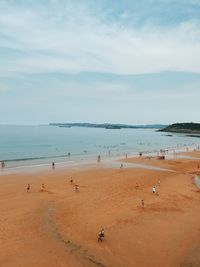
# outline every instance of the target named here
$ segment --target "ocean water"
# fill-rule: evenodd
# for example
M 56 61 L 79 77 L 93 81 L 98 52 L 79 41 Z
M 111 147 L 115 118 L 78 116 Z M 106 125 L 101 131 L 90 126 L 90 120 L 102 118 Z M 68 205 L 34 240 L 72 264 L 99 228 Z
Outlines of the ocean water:
M 156 129 L 122 129 L 118 130 L 91 128 L 74 127 L 70 128 L 63 128 L 51 126 L 0 126 L 0 160 L 5 161 L 6 167 L 31 166 L 41 164 L 49 164 L 53 161 L 57 163 L 66 162 L 75 162 L 75 161 L 96 159 L 98 154 L 103 158 L 124 156 L 125 154 L 132 155 L 138 155 L 138 152 L 155 153 L 161 149 L 170 149 L 185 148 L 189 146 L 198 146 L 200 142 L 200 138 L 188 137 L 183 134 L 174 134 L 171 136 L 167 136 L 167 134 L 162 132 L 157 132 Z M 67 155 L 70 151 L 70 157 Z

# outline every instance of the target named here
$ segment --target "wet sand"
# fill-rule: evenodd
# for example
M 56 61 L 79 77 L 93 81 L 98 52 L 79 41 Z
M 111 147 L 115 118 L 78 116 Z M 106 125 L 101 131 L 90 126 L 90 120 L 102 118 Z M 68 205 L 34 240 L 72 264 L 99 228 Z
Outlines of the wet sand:
M 46 171 L 0 175 L 0 267 L 59 267 L 63 266 L 72 267 L 86 266 L 127 267 L 180 267 L 200 266 L 200 193 L 194 182 L 193 175 L 200 172 L 198 164 L 200 160 L 200 152 L 189 152 L 183 154 L 199 158 L 199 159 L 186 159 L 182 158 L 166 160 L 162 160 L 143 158 L 137 158 L 127 159 L 126 162 L 149 165 L 173 171 L 136 168 L 101 167 L 101 165 L 73 170 L 58 169 Z M 102 243 L 97 241 L 98 232 L 103 226 L 105 230 L 105 239 Z M 159 194 L 152 194 L 151 189 L 155 185 Z M 80 192 L 75 192 L 74 187 L 75 183 L 80 186 Z M 27 193 L 26 188 L 28 182 L 31 186 L 31 192 Z M 45 186 L 45 191 L 40 193 L 40 189 L 43 182 Z M 141 206 L 142 198 L 144 202 L 144 210 Z M 69 183 L 72 176 L 74 184 Z M 158 186 L 158 178 L 162 183 Z

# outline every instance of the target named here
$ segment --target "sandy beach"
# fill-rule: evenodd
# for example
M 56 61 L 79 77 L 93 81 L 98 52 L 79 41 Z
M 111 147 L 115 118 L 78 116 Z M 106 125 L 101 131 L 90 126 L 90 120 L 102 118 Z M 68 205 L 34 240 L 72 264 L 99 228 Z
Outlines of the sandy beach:
M 0 176 L 0 260 L 0 267 L 59 267 L 63 266 L 72 267 L 86 266 L 117 267 L 193 267 L 200 266 L 200 193 L 194 182 L 194 174 L 200 174 L 198 166 L 200 162 L 200 151 L 183 153 L 181 154 L 192 158 L 180 158 L 164 160 L 151 159 L 143 157 L 126 159 L 125 162 L 143 164 L 163 168 L 163 170 L 132 168 L 103 167 L 99 165 L 75 170 L 71 169 L 58 169 L 35 172 L 27 172 L 4 174 Z M 101 228 L 105 228 L 105 239 L 102 243 L 97 241 L 98 233 Z M 80 189 L 76 193 L 74 185 L 78 184 Z M 152 193 L 152 186 L 156 186 L 156 194 Z M 27 184 L 30 184 L 30 192 L 26 191 Z M 40 191 L 42 183 L 45 187 L 44 191 Z M 144 200 L 144 208 L 142 208 L 141 200 Z M 73 184 L 69 181 L 72 176 Z
M 200 92 L 200 0 L 144 0 L 140 1 L 106 0 L 0 0 L 0 221 L 0 267 L 200 267 L 200 110 L 199 106 Z

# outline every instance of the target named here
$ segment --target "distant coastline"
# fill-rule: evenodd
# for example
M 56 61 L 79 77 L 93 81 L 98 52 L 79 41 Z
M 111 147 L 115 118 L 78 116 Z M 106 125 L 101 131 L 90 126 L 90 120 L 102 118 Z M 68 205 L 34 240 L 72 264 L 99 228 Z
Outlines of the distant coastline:
M 101 124 L 89 123 L 49 123 L 49 126 L 66 127 L 66 128 L 77 127 L 97 128 L 112 129 L 161 129 L 165 127 L 167 126 L 165 125 L 160 124 L 144 125 L 133 125 L 121 124 L 105 123 Z
M 200 123 L 177 123 L 170 125 L 164 128 L 158 130 L 158 131 L 165 132 L 184 133 L 189 135 L 186 136 L 195 137 L 200 137 Z

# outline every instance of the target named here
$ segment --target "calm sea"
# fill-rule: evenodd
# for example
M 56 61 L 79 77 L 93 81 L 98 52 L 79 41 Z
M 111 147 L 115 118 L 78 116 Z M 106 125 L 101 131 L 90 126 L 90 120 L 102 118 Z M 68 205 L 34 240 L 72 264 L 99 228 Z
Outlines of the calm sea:
M 48 164 L 53 161 L 58 162 L 74 162 L 80 160 L 96 159 L 97 155 L 101 154 L 102 158 L 121 156 L 126 154 L 131 155 L 138 154 L 138 152 L 155 152 L 161 149 L 169 149 L 180 148 L 194 145 L 199 145 L 200 139 L 193 137 L 188 137 L 183 134 L 174 134 L 171 136 L 167 136 L 166 133 L 158 132 L 154 129 L 122 129 L 118 130 L 91 128 L 71 127 L 73 128 L 62 128 L 50 126 L 0 126 L 0 160 L 6 161 L 6 167 L 27 166 L 42 164 Z M 70 158 L 68 155 L 70 152 Z

